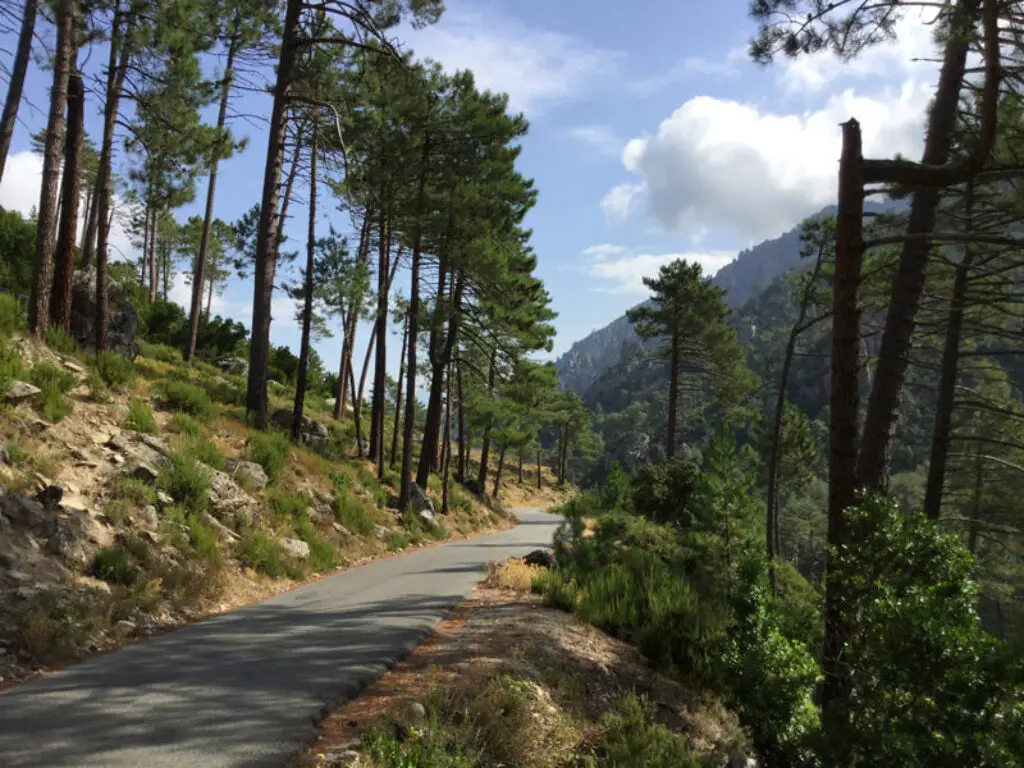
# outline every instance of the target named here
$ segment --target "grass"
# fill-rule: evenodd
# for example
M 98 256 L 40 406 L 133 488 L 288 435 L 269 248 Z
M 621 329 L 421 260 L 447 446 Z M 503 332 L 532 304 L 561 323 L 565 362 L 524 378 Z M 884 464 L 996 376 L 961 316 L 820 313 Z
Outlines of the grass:
M 408 541 L 404 533 L 397 531 L 391 531 L 387 536 L 385 542 L 389 551 L 394 552 L 402 550 L 408 545 Z
M 157 491 L 144 481 L 127 475 L 122 475 L 116 480 L 113 490 L 113 498 L 128 501 L 138 507 L 146 506 L 151 504 L 155 505 L 157 501 Z
M 282 474 L 286 461 L 292 450 L 292 445 L 286 436 L 282 433 L 273 431 L 264 432 L 254 431 L 249 438 L 249 456 L 251 460 L 261 465 L 266 473 L 270 483 L 276 482 Z
M 121 545 L 116 545 L 98 550 L 95 554 L 89 570 L 90 574 L 108 583 L 129 586 L 135 583 L 139 576 L 139 568 L 134 555 Z
M 352 534 L 364 536 L 370 536 L 374 531 L 374 523 L 366 509 L 359 499 L 349 496 L 345 491 L 339 491 L 336 496 L 335 507 L 335 519 Z
M 185 381 L 172 379 L 165 382 L 164 389 L 164 394 L 170 407 L 175 410 L 191 415 L 203 421 L 208 421 L 212 416 L 212 402 L 208 394 L 200 387 Z
M 136 375 L 131 359 L 107 350 L 102 350 L 89 360 L 91 365 L 105 382 L 109 386 L 114 389 L 123 390 L 134 381 Z
M 26 314 L 19 301 L 13 296 L 7 293 L 0 293 L 0 338 L 8 338 L 14 334 L 22 332 L 26 329 Z
M 295 563 L 290 562 L 281 544 L 275 539 L 260 531 L 250 531 L 244 535 L 237 545 L 236 554 L 242 564 L 275 579 L 286 577 L 301 578 L 302 574 L 301 569 Z
M 54 423 L 58 422 L 73 412 L 74 404 L 64 395 L 77 381 L 76 377 L 70 372 L 56 367 L 48 363 L 38 363 L 28 374 L 29 381 L 40 389 L 39 409 L 45 419 Z
M 210 481 L 194 458 L 180 453 L 176 453 L 171 456 L 171 466 L 161 472 L 158 482 L 161 488 L 165 491 L 180 505 L 191 512 L 205 511 L 209 504 Z
M 305 516 L 308 508 L 308 499 L 300 495 L 275 489 L 271 489 L 268 494 L 268 500 L 271 509 L 280 520 L 296 520 Z
M 361 465 L 357 469 L 357 478 L 360 485 L 373 495 L 376 506 L 381 509 L 386 508 L 388 500 L 388 495 L 386 491 L 379 483 L 375 475 Z
M 183 363 L 183 358 L 180 350 L 171 346 L 140 341 L 139 346 L 140 353 L 143 357 L 168 363 L 175 365 L 179 365 Z
M 204 428 L 202 423 L 190 415 L 183 413 L 175 413 L 167 424 L 171 430 L 181 435 L 192 437 L 202 436 L 204 432 Z
M 193 555 L 208 564 L 215 565 L 221 563 L 223 559 L 216 533 L 202 521 L 201 515 L 178 506 L 173 506 L 165 510 L 164 515 L 167 520 L 184 528 L 187 533 L 187 540 L 179 542 L 179 548 L 189 554 Z
M 214 443 L 200 434 L 183 435 L 176 441 L 178 453 L 218 470 L 223 471 L 227 469 L 227 459 Z
M 48 325 L 44 334 L 44 339 L 47 346 L 56 351 L 62 354 L 69 355 L 76 355 L 79 351 L 78 344 L 72 335 L 58 326 Z
M 124 427 L 141 433 L 150 434 L 156 434 L 158 430 L 157 424 L 152 410 L 148 402 L 141 398 L 133 396 L 129 399 L 128 408 L 128 415 L 125 420 Z
M 308 544 L 310 548 L 309 566 L 315 572 L 330 570 L 343 564 L 344 560 L 340 553 L 325 539 L 318 533 L 309 518 L 304 515 L 296 523 L 296 531 L 300 538 Z
M 114 524 L 119 526 L 124 524 L 128 519 L 132 511 L 132 507 L 125 499 L 115 498 L 106 502 L 102 509 L 103 514 Z
M 215 402 L 227 405 L 244 405 L 245 399 L 245 392 L 240 388 L 235 386 L 229 382 L 220 381 L 216 381 L 210 389 L 210 397 Z
M 530 591 L 535 579 L 546 569 L 533 565 L 528 565 L 518 558 L 507 558 L 501 562 L 488 564 L 485 584 L 490 587 L 511 590 L 524 593 Z
M 98 373 L 91 371 L 87 374 L 85 382 L 88 392 L 88 396 L 91 401 L 98 403 L 104 403 L 109 402 L 111 396 L 109 388 L 106 383 Z
M 13 466 L 21 466 L 28 462 L 29 456 L 26 450 L 20 443 L 15 441 L 7 444 L 6 449 L 6 461 Z

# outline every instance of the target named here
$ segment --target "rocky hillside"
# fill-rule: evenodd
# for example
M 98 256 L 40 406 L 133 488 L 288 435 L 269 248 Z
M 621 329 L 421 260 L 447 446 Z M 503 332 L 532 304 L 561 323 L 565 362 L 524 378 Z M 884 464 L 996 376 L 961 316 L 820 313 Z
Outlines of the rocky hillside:
M 245 382 L 236 360 L 187 366 L 175 349 L 141 342 L 141 355 L 134 360 L 112 354 L 82 356 L 70 336 L 49 333 L 50 346 L 26 339 L 0 322 L 0 599 L 0 687 L 25 678 L 41 667 L 62 663 L 258 599 L 316 575 L 397 550 L 507 524 L 506 520 L 455 485 L 450 515 L 435 515 L 430 499 L 439 497 L 439 479 L 417 494 L 412 515 L 396 512 L 393 472 L 380 484 L 368 465 L 352 457 L 351 421 L 332 422 L 328 403 L 312 398 L 300 445 L 292 445 L 282 433 L 249 431 L 240 405 Z M 275 423 L 289 422 L 291 392 L 278 385 L 271 389 Z M 0 321 L 17 310 L 0 301 Z

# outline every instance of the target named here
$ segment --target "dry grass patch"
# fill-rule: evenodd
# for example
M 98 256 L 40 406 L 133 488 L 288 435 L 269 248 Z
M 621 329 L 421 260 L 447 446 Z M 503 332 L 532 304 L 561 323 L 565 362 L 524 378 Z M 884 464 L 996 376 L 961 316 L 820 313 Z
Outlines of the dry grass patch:
M 521 558 L 507 558 L 503 561 L 487 564 L 487 576 L 484 582 L 485 586 L 498 589 L 510 590 L 523 593 L 530 592 L 534 580 L 544 570 L 540 567 L 526 564 Z

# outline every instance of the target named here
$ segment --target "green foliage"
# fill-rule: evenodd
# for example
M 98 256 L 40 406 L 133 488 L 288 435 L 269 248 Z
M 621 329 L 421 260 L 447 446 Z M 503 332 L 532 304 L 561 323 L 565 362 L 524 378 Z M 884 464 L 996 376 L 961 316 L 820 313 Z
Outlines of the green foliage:
M 139 342 L 139 354 L 143 357 L 168 363 L 175 365 L 182 364 L 183 358 L 180 349 L 163 344 L 153 343 L 144 340 Z
M 122 475 L 116 480 L 113 491 L 115 499 L 125 499 L 140 507 L 151 504 L 157 504 L 157 494 L 155 489 L 144 481 L 127 475 Z
M 153 413 L 148 401 L 136 396 L 132 396 L 129 400 L 128 407 L 128 414 L 124 423 L 125 428 L 130 429 L 147 434 L 156 434 L 158 430 L 157 424 Z
M 25 312 L 20 302 L 9 294 L 0 292 L 0 338 L 6 339 L 17 333 L 23 333 L 27 323 Z
M 637 513 L 657 522 L 679 522 L 685 525 L 690 515 L 689 508 L 694 502 L 700 478 L 700 471 L 697 466 L 689 462 L 677 459 L 656 464 L 652 463 L 643 466 L 637 474 L 633 484 L 633 507 Z
M 974 765 L 1021 766 L 1024 753 L 1024 665 L 1012 649 L 983 631 L 976 610 L 978 588 L 971 576 L 975 561 L 957 537 L 943 532 L 933 523 L 916 514 L 903 517 L 891 502 L 872 497 L 860 508 L 847 512 L 847 535 L 859 545 L 833 553 L 837 578 L 857 611 L 857 624 L 845 657 L 852 670 L 854 690 L 847 713 L 852 725 L 846 740 L 821 745 L 831 764 L 959 766 Z
M 300 495 L 272 488 L 268 494 L 268 500 L 273 511 L 279 518 L 298 520 L 305 516 L 309 505 L 308 499 Z
M 598 765 L 617 766 L 643 766 L 647 768 L 701 768 L 704 764 L 698 753 L 687 744 L 686 738 L 655 721 L 655 706 L 647 697 L 628 694 L 619 699 L 614 710 L 605 714 L 602 720 L 602 729 L 596 751 L 602 756 Z
M 17 379 L 22 374 L 22 363 L 21 358 L 17 351 L 4 340 L 0 337 L 0 393 L 6 394 L 13 380 Z
M 26 218 L 16 211 L 0 209 L 0 284 L 8 291 L 20 296 L 28 296 L 31 286 L 33 260 L 35 252 L 36 233 L 37 227 L 35 221 Z
M 313 571 L 318 572 L 332 569 L 340 565 L 344 562 L 339 552 L 325 539 L 318 532 L 303 511 L 298 517 L 295 528 L 300 538 L 310 546 L 309 566 Z
M 182 455 L 218 470 L 224 471 L 227 467 L 227 459 L 216 445 L 201 434 L 181 435 L 178 441 L 177 449 Z
M 181 380 L 171 379 L 164 384 L 164 394 L 170 407 L 177 410 L 195 417 L 203 421 L 208 421 L 212 416 L 212 402 L 206 391 L 196 385 Z
M 189 437 L 197 437 L 202 436 L 204 432 L 204 428 L 202 423 L 190 415 L 183 413 L 177 413 L 173 415 L 168 424 L 169 428 L 181 435 Z
M 99 549 L 95 554 L 89 571 L 92 575 L 109 583 L 125 586 L 132 586 L 139 577 L 140 571 L 135 558 L 126 548 L 120 545 Z
M 622 509 L 629 502 L 632 489 L 632 483 L 629 474 L 624 471 L 618 462 L 614 462 L 605 478 L 601 491 L 601 503 L 604 508 L 610 510 Z
M 45 343 L 52 349 L 62 354 L 69 355 L 73 355 L 79 352 L 77 343 L 70 333 L 58 326 L 48 324 L 44 336 Z
M 804 578 L 792 564 L 786 561 L 777 560 L 775 566 L 777 597 L 773 606 L 778 618 L 780 632 L 788 639 L 802 642 L 808 649 L 816 649 L 822 646 L 823 636 L 822 596 L 814 586 Z
M 69 371 L 54 366 L 48 363 L 38 363 L 28 374 L 29 381 L 40 389 L 39 409 L 45 419 L 54 423 L 58 422 L 73 412 L 75 406 L 64 394 L 77 382 L 76 377 Z
M 158 482 L 160 487 L 170 495 L 178 505 L 192 512 L 201 512 L 206 510 L 209 504 L 210 479 L 193 457 L 180 453 L 176 453 L 171 456 L 171 466 L 161 472 Z
M 89 399 L 97 403 L 105 403 L 110 401 L 111 396 L 109 388 L 104 380 L 94 371 L 90 371 L 87 375 L 85 382 L 88 392 Z
M 385 542 L 389 551 L 394 552 L 402 550 L 408 545 L 408 541 L 404 533 L 397 531 L 390 531 L 386 537 Z
M 245 401 L 245 394 L 243 390 L 229 382 L 218 381 L 213 384 L 209 391 L 212 401 L 227 405 L 244 405 Z
M 127 358 L 116 353 L 104 350 L 97 353 L 90 361 L 92 366 L 109 386 L 116 389 L 125 389 L 135 378 L 135 372 L 132 362 Z
M 292 449 L 292 445 L 286 436 L 280 432 L 272 431 L 263 432 L 255 431 L 249 435 L 249 456 L 251 460 L 261 465 L 272 484 L 280 478 Z
M 352 496 L 342 490 L 337 493 L 335 502 L 336 514 L 336 520 L 350 532 L 355 535 L 368 536 L 374 533 L 374 524 L 367 511 L 359 499 Z
M 275 539 L 260 531 L 250 531 L 245 534 L 237 544 L 236 555 L 243 565 L 263 573 L 272 578 L 277 579 L 289 576 L 296 578 L 301 577 L 301 570 L 293 563 L 289 561 L 281 544 Z

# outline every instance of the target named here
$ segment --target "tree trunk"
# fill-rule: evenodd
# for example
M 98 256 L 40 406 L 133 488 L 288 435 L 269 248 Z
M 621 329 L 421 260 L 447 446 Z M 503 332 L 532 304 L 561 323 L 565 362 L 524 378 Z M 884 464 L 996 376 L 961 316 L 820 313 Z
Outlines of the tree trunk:
M 523 477 L 523 457 L 521 449 L 518 453 L 518 482 L 521 486 L 524 482 Z
M 84 88 L 81 73 L 76 71 L 69 76 L 67 109 L 68 113 L 64 152 L 64 170 L 62 196 L 65 201 L 59 227 L 55 264 L 55 271 L 50 304 L 51 321 L 66 332 L 70 330 L 72 287 L 78 225 L 80 165 L 84 134 Z
M 467 432 L 463 394 L 463 380 L 461 363 L 456 362 L 456 388 L 459 405 L 458 412 L 458 437 L 457 435 L 459 453 L 458 460 L 458 478 L 460 483 L 465 483 L 467 474 L 468 454 Z
M 442 503 L 441 514 L 447 515 L 450 511 L 450 474 L 452 449 L 451 448 L 451 427 L 452 367 L 450 363 L 446 376 L 446 393 L 445 404 L 444 431 L 445 452 L 442 464 Z
M 270 349 L 271 306 L 279 229 L 278 212 L 279 188 L 284 160 L 284 148 L 287 124 L 286 113 L 291 89 L 302 0 L 287 0 L 272 110 L 268 131 L 268 140 L 257 242 L 247 398 L 247 411 L 257 428 L 265 429 L 267 425 L 267 377 Z
M 362 306 L 362 296 L 354 296 L 346 314 L 343 318 L 344 334 L 338 381 L 338 390 L 333 414 L 335 419 L 344 419 L 345 413 L 346 393 L 344 381 L 352 376 L 352 360 L 354 351 L 355 337 L 359 316 Z M 357 270 L 367 263 L 369 254 L 369 245 L 372 216 L 371 209 L 367 208 L 361 229 L 356 264 Z
M 965 243 L 961 260 L 956 269 L 941 366 L 924 506 L 924 513 L 930 520 L 938 520 L 940 516 L 946 470 L 959 361 L 961 333 L 962 329 L 968 280 L 974 254 L 970 244 Z M 966 217 L 965 228 L 968 236 L 973 228 L 973 184 L 969 182 L 966 191 Z
M 158 234 L 158 226 L 159 212 L 156 206 L 152 205 L 150 211 L 151 222 L 150 227 L 149 250 L 148 256 L 149 274 L 149 296 L 151 304 L 155 302 L 158 292 L 159 278 L 157 266 L 157 255 L 156 242 Z
M 788 380 L 798 336 L 802 332 L 814 285 L 819 275 L 823 259 L 825 247 L 821 242 L 818 249 L 816 260 L 802 296 L 797 318 L 792 326 L 785 351 L 776 401 L 773 422 L 772 442 L 768 465 L 766 517 L 767 554 L 772 595 L 776 596 L 777 590 L 775 566 L 774 562 L 779 553 L 778 543 L 779 531 L 778 519 L 779 501 L 778 481 L 781 456 L 781 438 Z
M 358 445 L 358 456 L 363 458 L 361 427 L 360 429 L 363 401 L 366 381 L 371 357 L 375 349 L 378 327 L 375 322 L 371 329 L 371 333 L 364 358 L 358 391 L 353 404 L 354 412 L 354 417 L 356 421 L 356 430 Z M 373 455 L 371 450 L 371 459 Z
M 82 267 L 87 268 L 91 266 L 95 258 L 100 217 L 99 209 L 100 209 L 99 199 L 96 193 L 98 183 L 94 180 L 89 193 L 89 203 L 85 228 L 83 236 L 83 244 Z
M 79 187 L 86 187 L 86 195 L 84 208 L 85 214 L 82 229 L 82 233 L 80 241 L 76 240 L 76 244 L 80 242 L 80 246 L 84 252 L 87 234 L 92 222 L 94 184 L 90 185 L 84 179 L 84 169 L 79 168 Z
M 211 315 L 212 301 L 214 289 L 214 281 L 212 278 L 207 281 L 208 287 L 205 314 L 207 321 L 209 322 Z M 198 338 L 198 326 L 197 324 L 196 338 Z M 193 353 L 194 355 L 194 348 Z
M 538 446 L 536 456 L 536 460 L 537 478 L 536 483 L 538 491 L 542 489 L 542 473 L 541 450 L 540 446 Z
M 478 487 L 481 494 L 486 495 L 486 483 L 488 467 L 491 425 L 487 424 L 484 429 L 482 441 L 480 466 L 478 472 Z M 491 350 L 488 371 L 488 394 L 493 395 L 495 387 L 496 376 L 497 346 Z
M 57 222 L 55 218 L 61 155 L 64 138 L 64 117 L 68 92 L 68 81 L 74 52 L 74 27 L 76 12 L 76 0 L 61 0 L 57 15 L 57 38 L 44 157 L 37 224 L 37 235 L 31 295 L 28 314 L 29 331 L 40 338 L 44 335 L 49 317 L 49 303 L 52 289 L 53 255 Z
M 926 236 L 934 230 L 940 193 L 936 186 L 914 189 L 907 228 L 908 239 L 903 246 L 897 273 L 892 285 L 889 305 L 860 445 L 860 459 L 857 471 L 857 484 L 864 488 L 885 490 L 891 469 L 892 449 L 917 313 L 924 288 L 931 242 Z M 956 122 L 972 27 L 981 0 L 959 0 L 952 17 L 953 31 L 947 42 L 934 101 L 930 109 L 922 163 L 934 166 L 944 165 L 948 161 Z
M 304 286 L 304 300 L 298 371 L 291 429 L 292 442 L 298 442 L 301 429 L 307 383 L 313 304 L 313 284 L 315 264 L 316 233 L 317 179 L 318 142 L 317 125 L 314 117 L 310 141 L 310 179 L 308 211 L 307 253 Z
M 371 455 L 377 466 L 379 480 L 383 480 L 385 469 L 384 432 L 386 389 L 386 352 L 388 312 L 388 303 L 390 284 L 388 277 L 390 255 L 390 223 L 388 214 L 382 210 L 379 222 L 379 274 L 378 315 L 377 319 L 378 331 L 375 365 L 371 433 L 370 441 Z
M 397 458 L 399 435 L 403 421 L 401 417 L 403 400 L 403 385 L 406 369 L 407 347 L 409 332 L 409 320 L 408 315 L 404 325 L 400 361 L 400 366 L 395 395 L 395 410 L 389 459 L 389 468 L 394 469 Z M 414 259 L 416 258 L 414 251 Z
M 215 194 L 219 165 L 220 153 L 214 153 L 210 167 L 205 210 L 199 248 L 195 258 L 189 324 L 189 334 L 183 354 L 185 361 L 191 361 L 195 353 L 206 268 L 206 261 L 213 219 Z M 239 30 L 241 15 L 236 12 L 233 32 L 228 47 L 216 128 L 219 144 L 225 140 L 224 129 L 226 124 L 227 112 L 234 75 L 234 61 L 240 42 Z M 210 287 L 211 301 L 213 284 L 211 279 Z
M 668 405 L 668 420 L 666 444 L 666 457 L 671 460 L 674 456 L 676 439 L 676 431 L 678 404 L 680 340 L 678 330 L 673 328 L 671 342 L 670 375 Z
M 856 484 L 857 424 L 859 402 L 858 379 L 860 363 L 860 289 L 863 248 L 862 230 L 863 204 L 863 164 L 860 128 L 856 120 L 852 119 L 843 125 L 843 147 L 839 171 L 835 274 L 833 284 L 833 313 L 830 405 L 830 449 L 828 527 L 828 544 L 837 550 L 844 545 L 845 511 L 855 503 Z M 829 568 L 826 579 L 825 612 L 825 638 L 823 660 L 824 681 L 822 706 L 828 734 L 834 729 L 837 744 L 848 720 L 847 701 L 851 688 L 850 671 L 845 659 L 850 605 L 837 575 Z
M 503 469 L 507 449 L 507 445 L 503 443 L 499 453 L 499 457 L 498 461 L 493 489 L 493 495 L 496 500 L 499 494 L 501 477 Z
M 34 33 L 34 25 L 37 12 L 38 0 L 26 0 L 23 9 L 21 26 L 7 95 L 0 123 L 0 180 L 2 180 L 5 166 L 15 128 L 27 70 L 31 60 L 31 50 Z
M 114 133 L 128 60 L 129 48 L 129 24 L 118 5 L 113 20 L 108 64 L 107 85 L 105 99 L 103 136 L 98 164 L 96 192 L 97 206 L 96 285 L 97 294 L 96 345 L 97 352 L 108 347 L 108 277 L 107 273 L 109 232 L 112 224 L 111 196 L 110 187 Z

